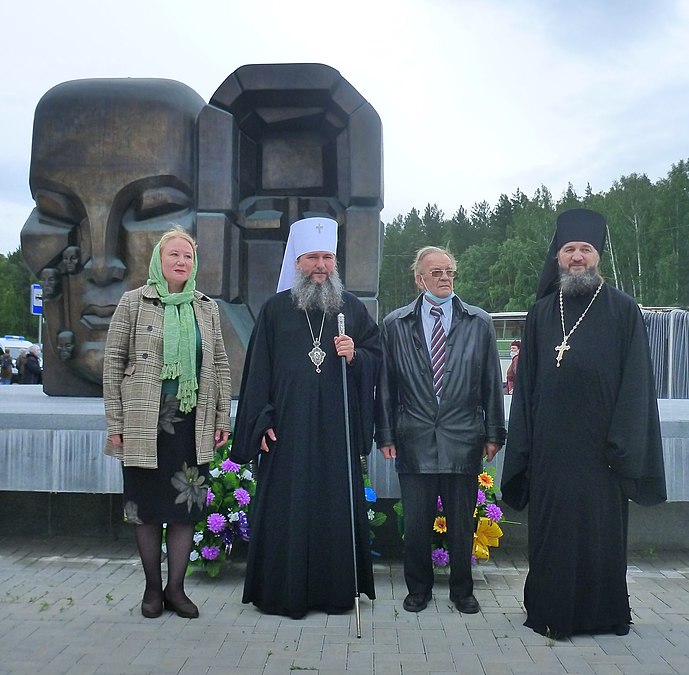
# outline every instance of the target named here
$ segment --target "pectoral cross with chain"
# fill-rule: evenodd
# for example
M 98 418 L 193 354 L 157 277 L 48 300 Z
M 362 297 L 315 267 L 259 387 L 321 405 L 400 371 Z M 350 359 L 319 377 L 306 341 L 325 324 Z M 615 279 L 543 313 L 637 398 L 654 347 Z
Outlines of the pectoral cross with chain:
M 571 348 L 563 338 L 563 342 L 559 345 L 554 348 L 558 353 L 556 358 L 557 364 L 558 369 L 561 365 L 561 361 L 564 355 L 564 352 Z

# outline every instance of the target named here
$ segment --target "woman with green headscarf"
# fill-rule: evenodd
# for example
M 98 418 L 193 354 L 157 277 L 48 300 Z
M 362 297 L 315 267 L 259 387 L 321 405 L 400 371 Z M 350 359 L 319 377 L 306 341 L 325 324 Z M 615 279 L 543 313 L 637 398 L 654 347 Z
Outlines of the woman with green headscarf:
M 105 349 L 103 384 L 108 437 L 105 452 L 123 461 L 124 520 L 136 525 L 136 539 L 147 583 L 140 608 L 144 617 L 159 617 L 166 608 L 185 618 L 198 618 L 198 607 L 185 595 L 184 582 L 196 523 L 205 517 L 209 466 L 215 449 L 227 441 L 230 427 L 230 369 L 222 337 L 217 303 L 194 289 L 197 266 L 195 242 L 187 232 L 177 226 L 165 233 L 152 252 L 147 285 L 123 294 L 111 322 Z M 161 566 L 162 532 L 166 523 L 167 583 L 163 590 Z

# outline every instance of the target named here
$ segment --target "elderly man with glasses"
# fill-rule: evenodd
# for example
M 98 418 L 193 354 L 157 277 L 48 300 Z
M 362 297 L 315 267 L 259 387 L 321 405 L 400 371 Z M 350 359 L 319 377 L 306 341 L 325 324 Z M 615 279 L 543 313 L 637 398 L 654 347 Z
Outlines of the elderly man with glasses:
M 385 459 L 394 459 L 400 483 L 404 516 L 404 570 L 408 593 L 403 604 L 405 611 L 418 612 L 426 608 L 431 598 L 434 578 L 431 554 L 431 534 L 439 496 L 446 516 L 450 562 L 450 599 L 461 613 L 478 613 L 480 607 L 473 593 L 471 562 L 474 527 L 473 516 L 477 495 L 477 475 L 481 472 L 483 456 L 490 461 L 502 447 L 505 435 L 501 371 L 492 319 L 484 310 L 462 302 L 453 290 L 457 264 L 452 254 L 443 248 L 428 246 L 418 250 L 412 269 L 416 284 L 421 293 L 411 304 L 393 311 L 383 321 L 384 361 L 376 399 L 376 442 Z

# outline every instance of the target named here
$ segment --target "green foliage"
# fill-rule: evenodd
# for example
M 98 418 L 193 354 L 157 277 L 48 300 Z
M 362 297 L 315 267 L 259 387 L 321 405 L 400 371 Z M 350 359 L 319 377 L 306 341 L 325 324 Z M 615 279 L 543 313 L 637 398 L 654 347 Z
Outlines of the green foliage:
M 475 204 L 469 213 L 461 206 L 449 220 L 435 205 L 428 204 L 422 215 L 415 209 L 386 225 L 379 295 L 381 317 L 396 308 L 412 301 L 417 294 L 410 266 L 417 249 L 426 245 L 448 246 L 457 258 L 458 268 L 455 290 L 462 299 L 492 312 L 528 310 L 535 298 L 536 287 L 558 214 L 567 209 L 584 206 L 602 212 L 608 223 L 608 244 L 601 262 L 601 271 L 608 282 L 634 297 L 645 306 L 689 306 L 689 159 L 673 165 L 666 178 L 653 183 L 646 175 L 634 173 L 620 178 L 606 191 L 594 194 L 589 184 L 581 198 L 570 183 L 557 202 L 545 185 L 538 188 L 530 199 L 518 189 L 511 198 L 503 194 L 493 208 L 485 201 Z
M 374 528 L 382 526 L 387 520 L 387 516 L 384 512 L 375 511 L 373 507 L 377 500 L 377 495 L 372 485 L 368 474 L 366 457 L 360 457 L 363 476 L 364 493 L 367 504 L 367 512 L 369 528 L 369 538 L 371 545 L 375 537 Z M 372 551 L 372 555 L 380 555 L 376 552 Z
M 0 254 L 0 278 L 2 282 L 0 286 L 0 334 L 24 335 L 28 340 L 35 341 L 38 334 L 38 317 L 32 315 L 30 311 L 30 290 L 31 284 L 37 281 L 25 265 L 20 250 L 8 254 Z

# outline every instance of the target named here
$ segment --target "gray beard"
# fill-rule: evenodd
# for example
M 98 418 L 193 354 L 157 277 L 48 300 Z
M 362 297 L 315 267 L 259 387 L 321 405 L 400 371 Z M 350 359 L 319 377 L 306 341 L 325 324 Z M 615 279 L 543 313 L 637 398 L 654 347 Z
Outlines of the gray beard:
M 593 267 L 583 272 L 579 273 L 568 272 L 560 270 L 560 287 L 564 296 L 579 296 L 588 294 L 594 292 L 602 281 L 602 278 L 599 273 L 597 267 Z
M 336 269 L 322 284 L 315 283 L 306 275 L 297 270 L 291 292 L 292 296 L 297 307 L 302 310 L 320 310 L 328 314 L 335 314 L 341 309 L 343 302 L 343 285 Z

